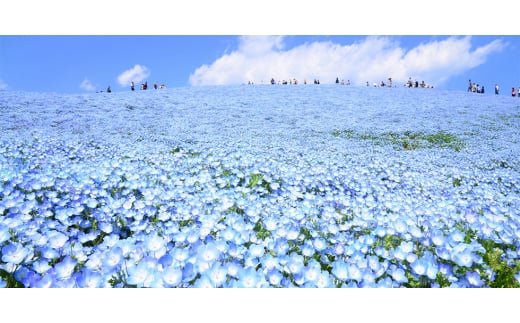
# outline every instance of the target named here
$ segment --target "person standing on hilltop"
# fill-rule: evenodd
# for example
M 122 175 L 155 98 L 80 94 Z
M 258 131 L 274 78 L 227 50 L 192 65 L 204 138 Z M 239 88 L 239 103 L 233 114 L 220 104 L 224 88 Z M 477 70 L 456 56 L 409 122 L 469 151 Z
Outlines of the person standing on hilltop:
M 133 80 L 131 83 L 131 91 L 134 91 L 135 90 L 135 86 Z
M 515 89 L 516 88 L 512 87 L 512 91 L 511 94 L 512 92 L 512 97 L 515 97 L 516 95 Z
M 495 84 L 495 94 L 498 95 L 499 93 L 499 88 L 498 84 Z

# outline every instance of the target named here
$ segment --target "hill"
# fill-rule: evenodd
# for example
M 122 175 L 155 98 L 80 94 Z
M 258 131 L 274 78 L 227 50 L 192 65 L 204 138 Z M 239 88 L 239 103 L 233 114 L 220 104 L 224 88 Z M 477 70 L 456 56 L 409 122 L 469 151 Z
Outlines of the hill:
M 520 198 L 519 165 L 520 100 L 510 97 L 428 89 L 350 87 L 337 85 L 245 86 L 197 87 L 150 91 L 64 95 L 53 93 L 2 92 L 0 99 L 0 182 L 0 214 L 1 277 L 5 286 L 46 287 L 130 286 L 147 287 L 254 287 L 258 286 L 355 287 L 447 287 L 519 287 L 518 243 Z

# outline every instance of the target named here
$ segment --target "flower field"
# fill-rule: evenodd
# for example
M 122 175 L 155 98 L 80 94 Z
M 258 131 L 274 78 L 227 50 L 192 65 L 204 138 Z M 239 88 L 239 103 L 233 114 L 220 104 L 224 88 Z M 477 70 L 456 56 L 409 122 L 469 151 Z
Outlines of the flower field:
M 334 85 L 250 85 L 74 95 L 49 93 L 0 92 L 0 287 L 467 287 L 520 287 L 520 100 L 516 98 L 432 89 L 371 88 Z

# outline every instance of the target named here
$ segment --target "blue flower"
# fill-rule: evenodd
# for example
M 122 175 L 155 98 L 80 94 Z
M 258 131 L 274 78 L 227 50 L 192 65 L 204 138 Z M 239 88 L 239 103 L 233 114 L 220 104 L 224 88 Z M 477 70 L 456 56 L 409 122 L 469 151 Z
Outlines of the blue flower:
M 155 253 L 165 247 L 166 243 L 166 241 L 161 237 L 156 234 L 152 234 L 146 238 L 145 242 L 145 246 L 147 250 L 153 253 Z
M 348 270 L 348 278 L 355 281 L 360 282 L 362 278 L 363 274 L 362 270 L 356 265 L 358 264 L 350 264 L 348 267 L 347 272 Z
M 317 278 L 315 283 L 316 287 L 321 288 L 330 288 L 335 287 L 332 281 L 331 277 L 327 271 L 321 271 L 320 275 Z
M 333 263 L 332 269 L 331 273 L 339 280 L 344 281 L 348 279 L 349 277 L 348 269 L 348 265 L 344 261 L 338 260 Z
M 463 242 L 465 238 L 465 234 L 459 230 L 458 229 L 454 229 L 449 236 L 450 241 L 454 242 L 455 243 L 459 243 Z
M 476 287 L 481 287 L 485 284 L 484 283 L 481 279 L 480 274 L 479 272 L 471 272 L 467 271 L 465 276 L 470 285 Z
M 406 276 L 405 271 L 401 268 L 396 268 L 392 271 L 391 275 L 393 280 L 401 284 L 406 283 L 408 282 L 408 278 Z
M 227 268 L 218 263 L 215 262 L 206 274 L 209 278 L 211 282 L 214 286 L 219 287 L 223 285 L 226 281 L 227 277 Z
M 419 259 L 418 259 L 411 264 L 411 267 L 414 273 L 420 276 L 425 275 L 426 275 L 428 267 L 428 261 L 423 258 Z
M 47 261 L 41 260 L 40 261 L 36 261 L 32 263 L 32 267 L 35 272 L 39 274 L 43 274 L 47 272 L 51 267 L 48 263 Z
M 177 287 L 181 282 L 183 278 L 183 271 L 179 268 L 172 266 L 165 268 L 161 274 L 165 287 Z
M 275 269 L 279 269 L 281 267 L 278 259 L 270 254 L 265 254 L 260 261 L 262 265 L 262 269 L 263 268 L 267 270 Z
M 48 240 L 48 244 L 51 248 L 55 249 L 59 249 L 64 247 L 65 243 L 68 241 L 68 237 L 64 234 L 58 231 L 52 230 L 48 232 L 47 236 Z
M 91 271 L 87 269 L 86 268 L 79 276 L 77 280 L 78 284 L 79 287 L 84 288 L 96 288 L 103 287 L 103 279 L 102 275 L 98 272 Z
M 110 268 L 114 268 L 118 266 L 122 263 L 123 257 L 123 253 L 122 249 L 118 246 L 114 247 L 111 247 L 109 251 L 105 253 L 103 260 L 103 265 L 110 269 Z
M 196 280 L 193 286 L 193 287 L 198 288 L 212 288 L 216 287 L 212 282 L 210 278 L 205 274 L 203 274 L 200 278 Z
M 242 270 L 238 273 L 238 280 L 235 287 L 249 288 L 253 288 L 260 287 L 257 285 L 261 282 L 259 274 L 256 272 L 254 268 L 249 267 L 249 268 Z
M 307 240 L 306 240 L 302 246 L 301 247 L 302 256 L 309 257 L 313 256 L 316 251 L 313 246 L 312 243 Z
M 306 282 L 310 282 L 314 283 L 317 281 L 320 276 L 321 272 L 321 266 L 316 260 L 312 259 L 311 259 L 308 264 L 304 269 L 303 271 L 303 275 L 305 279 Z
M 461 244 L 454 248 L 453 252 L 452 250 L 451 260 L 455 262 L 456 264 L 460 266 L 469 268 L 473 266 L 474 261 L 477 260 L 476 256 L 472 251 L 467 245 Z
M 287 266 L 288 272 L 294 274 L 300 274 L 304 267 L 304 257 L 295 253 L 292 253 L 290 256 L 286 266 Z
M 6 263 L 14 264 L 15 265 L 19 264 L 27 257 L 29 253 L 29 249 L 23 246 L 22 244 L 18 243 L 14 243 L 7 245 L 2 248 L 2 260 Z
M 273 268 L 266 273 L 266 277 L 270 285 L 275 287 L 280 286 L 281 280 L 282 282 L 283 277 L 282 273 L 277 270 L 278 269 Z
M 210 244 L 202 245 L 200 246 L 197 251 L 197 256 L 200 261 L 205 262 L 211 262 L 216 260 L 220 256 L 220 252 L 216 245 L 212 243 L 208 243 Z
M 265 252 L 265 250 L 264 246 L 257 244 L 253 244 L 249 246 L 249 252 L 252 257 L 259 258 L 263 256 Z
M 60 262 L 54 266 L 56 277 L 60 280 L 66 280 L 70 278 L 74 271 L 77 261 L 72 258 L 69 256 L 65 256 L 65 258 Z
M 54 282 L 52 275 L 53 274 L 46 274 L 38 280 L 35 280 L 31 287 L 40 288 L 48 288 L 52 286 Z
M 152 270 L 148 265 L 146 261 L 140 261 L 137 265 L 131 266 L 128 270 L 128 274 L 127 283 L 131 285 L 136 285 L 139 287 L 143 287 L 148 280 L 153 277 Z
M 319 252 L 323 251 L 327 246 L 325 239 L 318 237 L 313 240 L 313 245 L 315 249 Z

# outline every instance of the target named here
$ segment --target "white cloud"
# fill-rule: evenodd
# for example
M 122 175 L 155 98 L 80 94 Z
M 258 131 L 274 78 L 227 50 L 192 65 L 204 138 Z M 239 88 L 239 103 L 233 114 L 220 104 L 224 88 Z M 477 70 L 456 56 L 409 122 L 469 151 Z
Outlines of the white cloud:
M 373 82 L 386 81 L 389 76 L 395 81 L 404 83 L 410 76 L 434 85 L 440 85 L 451 77 L 484 63 L 488 55 L 502 50 L 506 44 L 499 40 L 494 41 L 484 46 L 471 50 L 471 37 L 449 37 L 445 39 L 421 44 L 411 49 L 405 49 L 396 41 L 389 37 L 367 37 L 361 41 L 346 45 L 337 44 L 329 41 L 307 43 L 284 51 L 283 36 L 251 36 L 240 38 L 237 50 L 224 55 L 209 65 L 204 65 L 195 70 L 190 76 L 189 82 L 193 85 L 213 85 L 236 84 L 252 81 L 258 83 L 262 81 L 266 84 L 272 77 L 276 80 L 287 80 L 295 78 L 300 81 L 318 79 L 323 83 L 331 83 L 338 77 L 345 80 L 349 79 L 355 84 L 364 84 L 368 81 Z
M 2 80 L 0 78 L 0 90 L 6 90 L 8 89 L 8 85 Z
M 96 89 L 96 88 L 92 83 L 91 81 L 85 78 L 81 83 L 80 86 L 80 88 L 86 91 L 95 91 Z
M 129 86 L 132 81 L 135 82 L 140 82 L 144 80 L 149 77 L 151 73 L 149 69 L 145 66 L 137 64 L 132 68 L 130 69 L 125 71 L 118 76 L 118 83 L 122 86 Z

